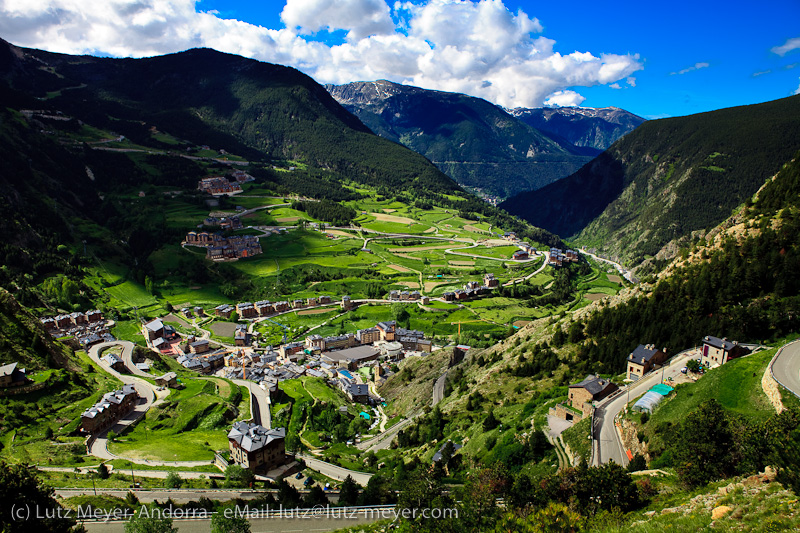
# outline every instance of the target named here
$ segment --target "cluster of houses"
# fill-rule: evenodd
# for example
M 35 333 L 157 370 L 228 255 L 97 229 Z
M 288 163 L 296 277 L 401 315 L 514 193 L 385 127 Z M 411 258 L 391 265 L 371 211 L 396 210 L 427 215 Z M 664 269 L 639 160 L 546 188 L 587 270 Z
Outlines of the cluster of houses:
M 507 232 L 499 236 L 504 240 L 517 245 L 520 249 L 512 253 L 511 260 L 527 260 L 532 255 L 536 253 L 536 249 L 526 242 L 521 241 L 514 232 Z
M 258 237 L 251 235 L 232 236 L 226 237 L 220 233 L 200 232 L 190 231 L 182 244 L 205 247 L 208 259 L 214 260 L 237 259 L 250 257 L 263 253 L 261 245 Z
M 82 413 L 80 428 L 82 432 L 89 434 L 94 435 L 112 427 L 123 417 L 129 413 L 135 406 L 139 398 L 134 386 L 131 384 L 125 384 L 122 389 L 116 390 L 105 394 L 100 401 L 95 404 Z
M 179 338 L 175 329 L 171 326 L 165 324 L 158 318 L 146 323 L 142 327 L 142 332 L 149 345 L 154 349 L 160 352 L 166 352 L 171 350 L 171 342 Z
M 576 422 L 592 414 L 593 408 L 593 403 L 603 399 L 617 391 L 618 387 L 608 379 L 590 375 L 580 382 L 569 386 L 569 396 L 568 405 L 559 404 L 550 410 L 551 414 L 563 419 Z M 661 368 L 666 362 L 668 357 L 666 348 L 657 349 L 653 344 L 641 344 L 630 353 L 627 359 L 626 378 L 631 381 L 637 381 L 650 372 Z M 700 363 L 709 368 L 720 366 L 733 359 L 747 355 L 751 350 L 735 341 L 711 336 L 704 336 L 700 353 Z
M 203 226 L 214 227 L 218 227 L 224 230 L 234 230 L 243 228 L 243 224 L 238 216 L 222 217 L 216 217 L 208 216 L 203 221 Z
M 274 350 L 270 348 L 263 352 L 239 349 L 224 356 L 224 366 L 219 374 L 230 379 L 246 379 L 257 382 L 271 392 L 277 391 L 278 383 L 305 375 L 326 379 L 331 386 L 339 388 L 355 403 L 372 403 L 367 386 L 359 383 L 353 374 L 361 367 L 371 367 L 372 379 L 378 382 L 385 380 L 392 373 L 389 362 L 401 360 L 408 352 L 429 353 L 432 349 L 432 341 L 424 337 L 424 332 L 399 328 L 395 321 L 379 322 L 375 327 L 360 330 L 354 334 L 332 336 L 310 335 L 302 342 L 285 343 Z
M 560 267 L 566 264 L 576 262 L 579 260 L 579 253 L 575 250 L 569 249 L 565 251 L 557 248 L 551 248 L 550 250 L 549 265 Z
M 233 194 L 242 192 L 241 184 L 237 181 L 230 182 L 227 178 L 220 176 L 211 176 L 199 180 L 198 185 L 198 190 L 214 195 Z
M 317 296 L 304 299 L 298 299 L 291 301 L 269 302 L 271 301 L 243 302 L 239 303 L 234 306 L 227 304 L 223 304 L 215 307 L 214 312 L 216 316 L 228 319 L 235 310 L 240 319 L 252 319 L 269 316 L 290 311 L 296 309 L 326 305 L 333 303 L 331 297 L 326 295 Z M 341 306 L 348 309 L 352 306 L 352 302 L 348 296 L 342 296 Z
M 424 296 L 418 291 L 407 291 L 391 290 L 387 298 L 392 301 L 418 301 L 423 304 L 428 304 L 430 300 L 428 296 Z
M 391 343 L 399 343 L 402 350 L 431 353 L 432 347 L 431 340 L 426 339 L 423 332 L 416 330 L 409 330 L 397 327 L 396 321 L 379 322 L 375 327 L 359 330 L 354 334 L 350 333 L 337 336 L 323 337 L 319 335 L 311 335 L 305 339 L 304 352 L 310 354 L 321 354 L 323 360 L 328 359 L 331 363 L 336 362 L 340 367 L 343 360 L 348 363 L 344 366 L 351 367 L 358 366 L 358 361 L 364 358 L 361 354 L 350 357 L 346 350 L 359 346 L 373 345 L 378 342 Z M 366 360 L 377 360 L 377 353 L 371 358 Z
M 474 297 L 489 293 L 491 289 L 499 287 L 499 282 L 492 273 L 487 273 L 484 277 L 483 284 L 477 281 L 470 281 L 465 284 L 463 289 L 459 289 L 455 291 L 450 291 L 443 293 L 442 298 L 445 302 L 450 302 L 468 300 Z
M 108 342 L 116 340 L 108 328 L 102 312 L 98 310 L 92 310 L 84 313 L 78 312 L 63 314 L 53 317 L 46 317 L 40 318 L 40 322 L 52 336 L 65 337 L 72 337 L 85 349 L 97 343 Z

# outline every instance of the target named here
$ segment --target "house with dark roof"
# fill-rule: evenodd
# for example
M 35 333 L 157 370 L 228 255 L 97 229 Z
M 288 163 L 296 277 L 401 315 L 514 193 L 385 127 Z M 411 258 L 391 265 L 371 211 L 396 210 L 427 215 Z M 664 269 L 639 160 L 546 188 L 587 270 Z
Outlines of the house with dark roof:
M 376 326 L 380 333 L 381 340 L 388 341 L 392 341 L 395 339 L 396 321 L 382 321 L 384 322 L 379 322 Z
M 370 401 L 369 388 L 367 384 L 363 384 L 351 383 L 345 380 L 340 380 L 340 386 L 350 400 L 355 403 L 368 404 Z
M 741 345 L 736 341 L 731 341 L 726 338 L 719 338 L 712 336 L 705 336 L 703 340 L 703 345 L 701 351 L 701 364 L 711 368 L 725 364 L 729 360 L 749 354 L 751 350 Z
M 102 359 L 110 368 L 118 372 L 122 372 L 126 370 L 125 364 L 121 358 L 117 355 L 113 353 L 107 353 Z
M 101 400 L 85 411 L 81 416 L 81 430 L 87 433 L 94 434 L 112 427 L 120 419 L 134 408 L 139 397 L 133 384 L 125 384 L 122 389 L 116 390 L 105 394 Z
M 432 460 L 433 463 L 439 462 L 442 458 L 442 453 L 447 445 L 448 443 L 452 443 L 453 448 L 453 455 L 464 446 L 460 444 L 456 443 L 451 442 L 453 441 L 449 440 L 442 444 L 442 445 L 437 452 L 433 455 Z
M 234 341 L 236 346 L 249 346 L 251 342 L 251 334 L 247 330 L 247 326 L 243 324 L 241 325 L 237 325 L 234 336 Z
M 569 386 L 569 402 L 572 407 L 581 411 L 586 416 L 591 414 L 592 406 L 592 402 L 602 400 L 617 390 L 617 386 L 609 380 L 595 375 L 589 375 L 580 382 Z
M 0 387 L 7 387 L 24 385 L 27 381 L 26 373 L 25 369 L 19 369 L 16 362 L 0 366 Z
M 201 339 L 189 344 L 190 353 L 195 354 L 202 353 L 208 351 L 210 347 L 209 341 L 206 339 Z
M 174 372 L 167 372 L 161 376 L 155 377 L 155 381 L 158 386 L 164 387 L 173 388 L 177 387 L 177 374 Z
M 285 428 L 267 429 L 257 424 L 241 421 L 234 423 L 228 435 L 231 459 L 238 465 L 251 471 L 265 473 L 285 463 L 287 459 L 285 452 L 285 439 L 286 433 Z
M 160 319 L 156 319 L 152 321 L 145 324 L 144 327 L 145 332 L 149 341 L 152 341 L 156 339 L 164 336 L 164 325 Z
M 657 349 L 651 344 L 646 345 L 639 345 L 629 356 L 627 360 L 627 378 L 633 381 L 636 381 L 655 368 L 663 364 L 667 360 L 666 347 L 662 350 Z

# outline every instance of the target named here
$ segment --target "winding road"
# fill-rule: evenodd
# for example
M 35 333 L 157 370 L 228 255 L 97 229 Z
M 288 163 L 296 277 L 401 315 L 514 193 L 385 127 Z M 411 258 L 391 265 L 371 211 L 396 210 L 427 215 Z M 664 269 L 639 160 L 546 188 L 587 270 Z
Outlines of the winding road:
M 770 367 L 773 378 L 783 387 L 788 390 L 800 399 L 800 341 L 794 341 L 783 346 L 778 352 L 771 362 Z
M 583 249 L 579 249 L 580 252 L 593 258 L 598 261 L 608 263 L 615 267 L 620 274 L 631 283 L 638 283 L 639 280 L 635 277 L 631 271 L 625 268 L 620 264 L 611 260 L 604 258 L 598 256 Z
M 355 471 L 351 470 L 322 461 L 310 455 L 297 453 L 296 457 L 303 459 L 308 467 L 324 475 L 336 480 L 343 481 L 349 476 L 353 478 L 359 485 L 365 486 L 374 474 Z
M 132 363 L 132 355 L 135 344 L 126 340 L 100 343 L 91 347 L 88 353 L 91 360 L 106 372 L 126 384 L 133 384 L 142 398 L 133 410 L 116 423 L 113 427 L 98 434 L 88 443 L 88 453 L 105 460 L 120 459 L 126 460 L 134 463 L 158 466 L 185 467 L 191 467 L 209 464 L 211 461 L 156 461 L 136 459 L 115 455 L 108 450 L 107 434 L 110 429 L 119 434 L 145 415 L 150 408 L 161 403 L 169 394 L 169 389 L 158 391 L 154 385 L 143 379 L 144 375 L 152 379 L 152 376 L 137 369 Z M 139 376 L 123 374 L 111 368 L 101 360 L 99 354 L 103 350 L 115 346 L 122 346 L 122 358 L 130 370 Z
M 628 466 L 628 456 L 622 443 L 615 419 L 628 402 L 642 395 L 653 386 L 668 378 L 677 376 L 687 360 L 693 356 L 699 356 L 699 352 L 694 349 L 681 352 L 672 358 L 667 367 L 652 372 L 641 379 L 630 384 L 613 395 L 598 403 L 595 412 L 592 429 L 593 443 L 592 465 L 595 466 L 613 461 L 623 466 Z

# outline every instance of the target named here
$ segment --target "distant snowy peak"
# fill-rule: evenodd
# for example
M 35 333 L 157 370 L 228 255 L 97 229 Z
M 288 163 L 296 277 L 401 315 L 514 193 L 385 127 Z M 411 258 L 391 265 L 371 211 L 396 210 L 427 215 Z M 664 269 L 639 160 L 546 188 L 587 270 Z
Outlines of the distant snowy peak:
M 589 147 L 601 150 L 607 149 L 611 144 L 643 123 L 645 119 L 617 107 L 592 108 L 586 107 L 549 107 L 547 108 L 518 108 L 506 110 L 512 115 L 529 125 L 542 131 L 557 135 L 578 146 Z
M 356 82 L 340 85 L 327 84 L 325 87 L 332 96 L 342 105 L 373 105 L 377 103 L 388 99 L 399 94 L 415 90 L 415 87 L 401 85 L 387 80 L 376 80 L 378 81 Z
M 544 108 L 517 108 L 506 110 L 514 116 L 521 117 L 533 115 L 541 115 L 543 119 L 548 121 L 557 116 L 581 118 L 599 118 L 607 122 L 619 124 L 629 121 L 638 119 L 640 124 L 646 120 L 622 109 L 617 107 L 589 108 L 591 107 L 546 107 Z

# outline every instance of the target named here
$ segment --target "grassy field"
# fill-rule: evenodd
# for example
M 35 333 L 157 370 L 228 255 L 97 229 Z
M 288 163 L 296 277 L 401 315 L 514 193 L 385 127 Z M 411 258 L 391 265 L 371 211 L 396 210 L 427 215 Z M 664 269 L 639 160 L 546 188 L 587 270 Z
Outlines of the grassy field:
M 40 391 L 0 399 L 0 416 L 5 422 L 0 433 L 0 458 L 15 463 L 24 462 L 45 465 L 70 465 L 91 464 L 95 459 L 85 457 L 85 448 L 82 437 L 74 435 L 79 425 L 81 413 L 101 399 L 102 395 L 121 386 L 121 382 L 102 371 L 93 363 L 84 352 L 76 352 L 75 363 L 81 366 L 80 381 L 63 370 L 52 371 L 48 381 L 52 386 Z M 48 437 L 48 432 L 52 432 L 52 437 Z
M 145 417 L 130 430 L 109 445 L 110 452 L 135 459 L 172 461 L 177 460 L 212 460 L 215 451 L 228 449 L 227 431 L 233 421 L 249 418 L 249 394 L 246 389 L 239 387 L 241 394 L 235 403 L 230 402 L 230 396 L 222 396 L 214 382 L 202 379 L 184 379 L 185 389 L 174 390 L 163 404 L 150 409 Z
M 733 360 L 722 366 L 709 371 L 695 383 L 677 385 L 673 396 L 656 409 L 651 418 L 649 426 L 653 427 L 662 422 L 676 423 L 707 400 L 714 398 L 726 409 L 745 417 L 762 420 L 774 413 L 774 409 L 761 388 L 761 381 L 765 368 L 777 349 L 770 349 L 750 356 Z
M 518 246 L 510 245 L 505 246 L 497 246 L 495 247 L 479 246 L 467 249 L 457 250 L 453 250 L 458 252 L 468 254 L 486 257 L 491 257 L 501 259 L 511 259 L 514 252 L 521 250 Z M 464 256 L 455 256 L 451 255 L 449 259 L 459 258 Z

